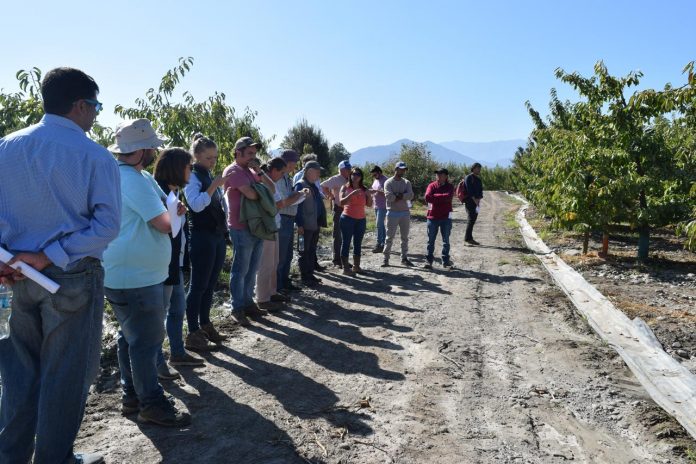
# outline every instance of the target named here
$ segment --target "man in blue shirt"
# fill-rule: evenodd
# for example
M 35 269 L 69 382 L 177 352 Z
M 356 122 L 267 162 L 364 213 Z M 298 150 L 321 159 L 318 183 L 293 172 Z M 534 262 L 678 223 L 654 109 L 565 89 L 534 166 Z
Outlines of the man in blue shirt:
M 104 459 L 94 454 L 73 455 L 73 444 L 79 429 L 89 388 L 98 371 L 101 342 L 104 297 L 102 253 L 119 232 L 121 208 L 119 176 L 116 162 L 106 149 L 91 141 L 85 134 L 91 128 L 102 105 L 96 100 L 99 89 L 92 77 L 74 68 L 57 68 L 47 73 L 41 86 L 45 115 L 39 123 L 0 139 L 0 245 L 14 254 L 16 259 L 31 265 L 59 284 L 60 288 L 56 294 L 52 294 L 0 263 L 0 278 L 13 286 L 12 316 L 10 322 L 10 338 L 0 341 L 0 375 L 2 379 L 2 397 L 0 401 L 0 462 L 26 462 L 43 463 L 101 463 Z

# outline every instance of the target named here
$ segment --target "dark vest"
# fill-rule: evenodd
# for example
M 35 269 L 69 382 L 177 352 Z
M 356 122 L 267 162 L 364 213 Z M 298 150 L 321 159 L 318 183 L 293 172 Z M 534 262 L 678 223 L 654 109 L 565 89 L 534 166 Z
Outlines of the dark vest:
M 219 233 L 223 235 L 227 233 L 227 227 L 225 213 L 222 204 L 222 196 L 217 188 L 211 198 L 210 204 L 200 212 L 196 213 L 191 210 L 189 214 L 191 230 L 202 230 Z M 201 192 L 206 191 L 212 183 L 212 179 L 208 170 L 194 163 L 193 172 L 201 183 Z

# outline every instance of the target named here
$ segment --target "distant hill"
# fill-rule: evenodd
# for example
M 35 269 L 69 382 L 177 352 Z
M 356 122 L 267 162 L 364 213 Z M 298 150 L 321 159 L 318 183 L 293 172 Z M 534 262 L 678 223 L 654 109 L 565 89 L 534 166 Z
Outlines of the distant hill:
M 517 147 L 525 145 L 526 141 L 520 139 L 518 140 L 500 141 L 480 143 L 456 141 L 437 143 L 430 141 L 423 142 L 436 160 L 443 163 L 451 162 L 469 165 L 476 161 L 488 166 L 493 166 L 497 164 L 503 166 L 509 166 L 513 158 Z M 381 145 L 362 148 L 353 152 L 350 159 L 354 165 L 374 164 L 380 164 L 386 161 L 394 154 L 399 153 L 402 145 L 416 143 L 409 139 L 401 139 L 389 145 Z

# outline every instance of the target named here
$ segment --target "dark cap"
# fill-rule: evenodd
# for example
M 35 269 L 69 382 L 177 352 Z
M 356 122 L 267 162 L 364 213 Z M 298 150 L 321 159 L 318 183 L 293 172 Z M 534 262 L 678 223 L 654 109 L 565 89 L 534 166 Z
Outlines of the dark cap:
M 444 168 L 441 168 L 433 172 L 436 174 L 442 174 L 449 175 L 449 174 L 448 170 Z
M 376 173 L 374 172 L 381 173 L 382 173 L 382 169 L 379 166 L 375 165 L 370 171 L 370 173 Z
M 244 149 L 251 146 L 260 147 L 261 145 L 260 143 L 256 142 L 250 137 L 240 137 L 236 142 L 234 147 L 235 151 Z
M 304 170 L 306 171 L 309 169 L 317 169 L 321 171 L 321 165 L 316 161 L 310 161 L 304 164 Z
M 280 157 L 287 163 L 288 162 L 297 162 L 299 161 L 299 157 L 298 153 L 294 150 L 290 149 L 285 149 L 282 153 Z

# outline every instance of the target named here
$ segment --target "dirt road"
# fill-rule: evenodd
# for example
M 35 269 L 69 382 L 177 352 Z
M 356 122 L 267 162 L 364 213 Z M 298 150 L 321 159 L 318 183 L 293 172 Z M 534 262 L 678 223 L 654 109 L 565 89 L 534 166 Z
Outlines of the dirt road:
M 390 268 L 379 268 L 380 255 L 364 255 L 366 274 L 351 278 L 334 272 L 322 274 L 325 286 L 299 294 L 287 311 L 256 322 L 248 331 L 225 325 L 230 338 L 222 350 L 206 355 L 207 367 L 181 370 L 183 379 L 163 386 L 193 413 L 193 425 L 181 431 L 140 424 L 120 415 L 117 376 L 101 380 L 105 390 L 91 395 L 77 448 L 102 452 L 109 462 L 166 463 L 213 462 L 266 463 L 316 462 L 341 463 L 403 463 L 592 462 L 621 463 L 686 462 L 683 451 L 692 442 L 664 439 L 681 431 L 652 403 L 616 354 L 593 335 L 523 246 L 508 214 L 517 208 L 504 194 L 490 193 L 485 199 L 475 233 L 482 246 L 464 247 L 465 209 L 457 207 L 452 237 L 453 270 L 424 270 L 425 222 L 414 220 L 411 232 L 411 248 L 416 268 L 403 268 L 395 255 Z M 366 238 L 366 249 L 372 245 L 372 237 Z

